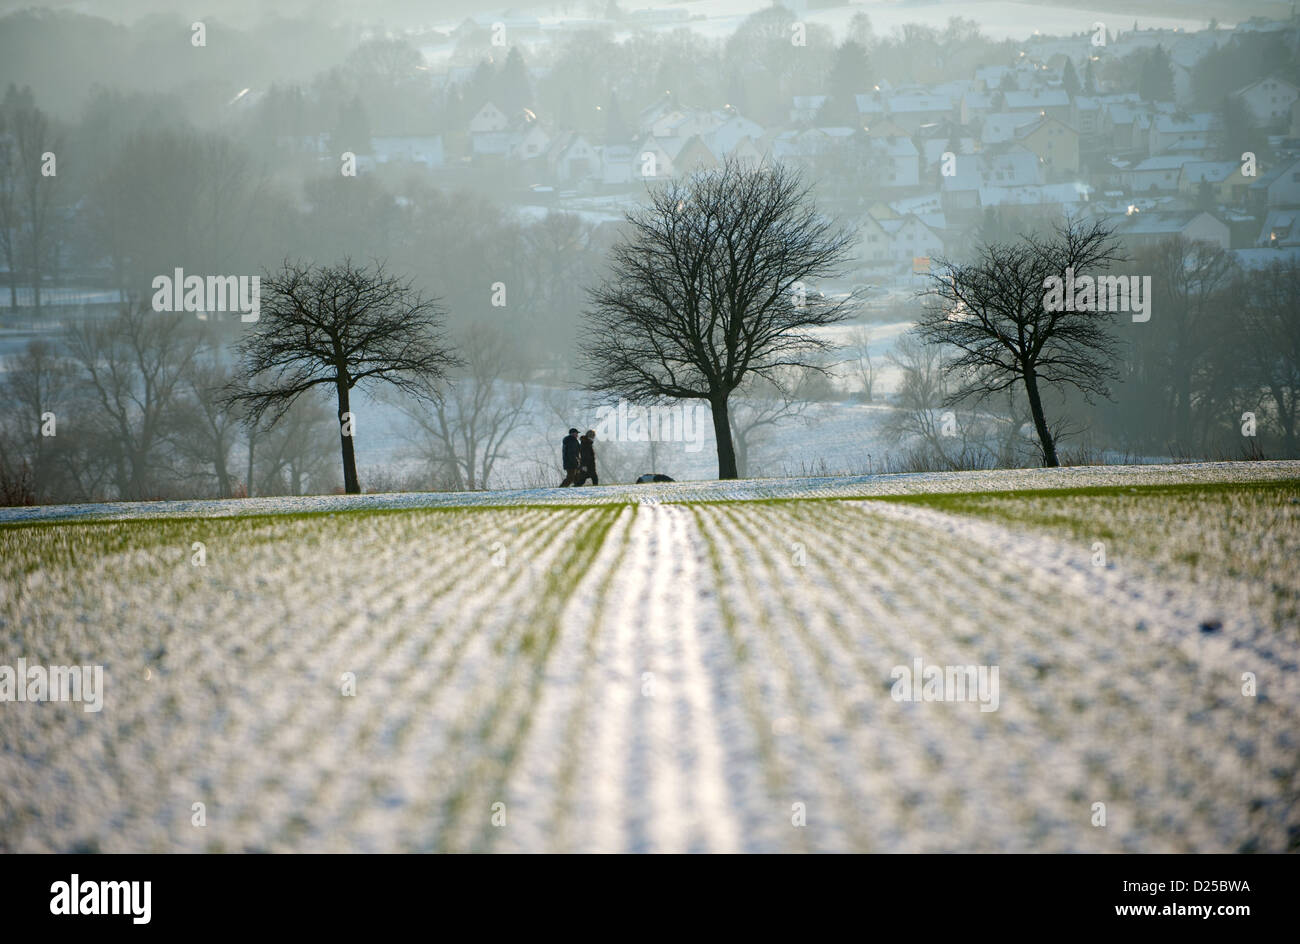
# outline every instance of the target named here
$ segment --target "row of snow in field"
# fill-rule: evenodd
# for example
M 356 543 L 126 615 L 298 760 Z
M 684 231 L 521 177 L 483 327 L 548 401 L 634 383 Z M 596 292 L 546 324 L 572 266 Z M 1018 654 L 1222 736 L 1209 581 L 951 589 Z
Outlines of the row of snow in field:
M 1296 644 L 1261 633 L 1265 614 L 1117 567 L 1094 568 L 1083 546 L 912 506 L 854 501 L 471 509 L 390 515 L 140 522 L 0 532 L 0 653 L 37 663 L 100 662 L 106 669 L 105 709 L 94 716 L 69 705 L 8 705 L 0 736 L 0 844 L 7 850 L 554 850 L 1223 851 L 1284 849 L 1295 826 Z M 998 666 L 997 711 L 969 703 L 898 702 L 893 696 L 895 666 Z M 193 566 L 189 540 L 206 542 L 205 566 Z M 1240 691 L 1245 672 L 1259 680 L 1255 698 Z M 1096 827 L 1094 804 L 1105 803 L 1108 824 Z M 203 803 L 206 825 L 194 826 L 194 803 Z

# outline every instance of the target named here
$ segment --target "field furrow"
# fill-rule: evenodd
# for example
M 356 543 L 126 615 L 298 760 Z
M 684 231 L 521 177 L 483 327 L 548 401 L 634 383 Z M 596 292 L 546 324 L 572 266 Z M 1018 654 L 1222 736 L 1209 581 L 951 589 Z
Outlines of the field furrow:
M 103 711 L 71 703 L 0 703 L 0 851 L 1282 851 L 1300 846 L 1300 694 L 1295 479 L 1227 486 L 1214 477 L 1204 485 L 1019 496 L 1013 491 L 915 493 L 735 501 L 600 501 L 273 515 L 11 524 L 0 530 L 0 666 L 98 664 L 104 669 Z M 909 697 L 898 676 L 919 666 L 940 671 L 940 685 Z M 1253 539 L 1235 531 L 1240 520 L 1266 523 Z

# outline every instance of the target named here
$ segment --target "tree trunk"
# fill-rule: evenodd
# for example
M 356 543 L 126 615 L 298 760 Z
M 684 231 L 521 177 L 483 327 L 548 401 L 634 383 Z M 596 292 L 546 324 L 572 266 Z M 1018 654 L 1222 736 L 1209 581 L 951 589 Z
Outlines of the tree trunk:
M 1039 393 L 1036 376 L 1031 369 L 1024 372 L 1024 381 L 1028 400 L 1037 434 L 1040 442 L 1044 467 L 1059 467 L 1059 462 L 1057 456 L 1055 443 L 1046 421 Z
M 254 471 L 254 459 L 256 436 L 255 429 L 250 426 L 248 430 L 248 448 L 247 481 L 245 491 L 245 498 L 252 498 L 254 495 L 254 485 L 253 481 Z
M 729 424 L 727 394 L 714 396 L 710 401 L 717 445 L 719 472 L 719 479 L 738 479 L 736 456 Z
M 39 259 L 36 255 L 38 249 L 34 244 L 33 249 L 32 272 L 32 281 L 34 312 L 36 316 L 40 316 L 42 307 L 41 288 L 41 282 L 42 274 Z
M 350 392 L 345 378 L 337 382 L 342 457 L 344 477 L 344 486 L 346 494 L 361 494 L 356 469 L 353 437 L 344 431 L 344 415 L 350 412 Z
M 219 454 L 214 462 L 220 497 L 224 499 L 232 497 L 232 492 L 229 475 L 226 465 L 226 459 L 224 455 Z
M 1185 454 L 1190 453 L 1192 448 L 1191 417 L 1191 375 L 1189 370 L 1180 371 L 1178 383 L 1178 401 L 1175 426 L 1178 442 Z

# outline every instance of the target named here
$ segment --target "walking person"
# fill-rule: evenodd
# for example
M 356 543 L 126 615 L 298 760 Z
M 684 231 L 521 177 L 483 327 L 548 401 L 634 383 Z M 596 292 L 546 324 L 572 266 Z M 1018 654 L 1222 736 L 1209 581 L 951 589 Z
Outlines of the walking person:
M 570 428 L 567 435 L 562 441 L 562 465 L 565 476 L 559 487 L 571 486 L 577 484 L 577 479 L 580 472 L 581 461 L 579 436 L 577 428 Z
M 593 485 L 599 484 L 596 466 L 596 459 L 594 449 L 594 443 L 596 436 L 594 430 L 588 430 L 579 441 L 580 469 L 575 485 L 584 485 L 589 477 Z

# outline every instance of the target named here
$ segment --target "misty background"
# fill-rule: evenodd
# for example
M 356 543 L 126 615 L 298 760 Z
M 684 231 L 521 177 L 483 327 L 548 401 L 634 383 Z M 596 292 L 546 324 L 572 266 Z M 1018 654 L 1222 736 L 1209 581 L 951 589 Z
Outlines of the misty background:
M 219 396 L 235 372 L 234 346 L 249 328 L 235 313 L 170 316 L 149 310 L 157 275 L 259 275 L 291 259 L 318 264 L 379 261 L 446 307 L 449 336 L 462 361 L 435 405 L 388 393 L 355 398 L 357 459 L 365 491 L 558 485 L 563 432 L 596 425 L 599 398 L 585 391 L 576 351 L 586 334 L 587 292 L 605 273 L 626 212 L 646 203 L 649 188 L 732 157 L 795 165 L 812 184 L 820 209 L 861 234 L 854 261 L 841 278 L 806 288 L 827 298 L 862 297 L 855 319 L 825 330 L 836 352 L 780 390 L 759 383 L 740 392 L 730 418 L 742 476 L 774 476 L 1036 465 L 1026 406 L 1015 393 L 949 406 L 943 351 L 910 332 L 921 313 L 916 294 L 940 259 L 967 260 L 981 245 L 1047 229 L 1065 216 L 1106 219 L 1128 254 L 1119 271 L 1153 278 L 1152 320 L 1116 319 L 1119 378 L 1106 398 L 1048 392 L 1065 463 L 1300 456 L 1300 21 L 1289 3 L 1146 3 L 1138 19 L 1118 4 L 744 2 L 528 4 L 499 9 L 454 2 L 228 2 L 218 5 L 117 1 L 0 6 L 0 504 L 333 492 L 341 487 L 335 407 L 327 397 L 303 399 L 277 423 L 252 426 Z M 656 471 L 681 480 L 715 475 L 712 431 L 702 450 L 680 442 L 601 442 L 601 476 L 613 483 Z

